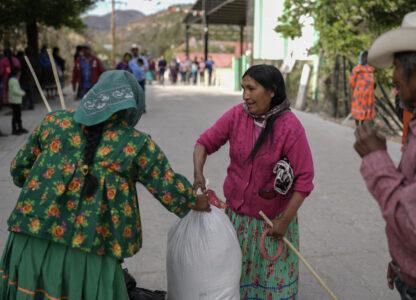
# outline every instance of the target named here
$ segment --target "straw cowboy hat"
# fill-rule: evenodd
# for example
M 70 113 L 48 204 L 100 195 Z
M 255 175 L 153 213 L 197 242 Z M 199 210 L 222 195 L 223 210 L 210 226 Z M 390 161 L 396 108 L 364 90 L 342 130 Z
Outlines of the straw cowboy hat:
M 404 17 L 400 28 L 388 31 L 379 37 L 372 45 L 368 54 L 368 63 L 373 66 L 379 68 L 387 67 L 393 63 L 394 57 L 394 53 L 409 51 L 416 51 L 416 11 L 406 14 Z

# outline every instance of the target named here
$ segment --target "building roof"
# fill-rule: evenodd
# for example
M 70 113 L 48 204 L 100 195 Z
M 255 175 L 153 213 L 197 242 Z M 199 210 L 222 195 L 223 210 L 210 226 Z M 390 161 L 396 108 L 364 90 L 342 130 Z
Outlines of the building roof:
M 246 26 L 246 18 L 247 0 L 206 0 L 208 23 L 211 24 L 220 24 L 239 25 Z M 197 16 L 189 15 L 185 17 L 184 22 L 189 25 L 196 23 L 202 23 L 202 16 Z M 203 11 L 203 0 L 198 0 L 191 9 L 195 10 Z

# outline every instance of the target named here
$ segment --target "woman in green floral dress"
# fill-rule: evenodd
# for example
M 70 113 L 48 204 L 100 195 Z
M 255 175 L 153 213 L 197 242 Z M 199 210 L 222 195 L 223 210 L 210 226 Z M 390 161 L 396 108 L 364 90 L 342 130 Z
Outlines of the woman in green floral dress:
M 139 181 L 170 211 L 181 217 L 185 216 L 191 208 L 198 210 L 208 210 L 209 206 L 204 195 L 196 200 L 193 188 L 186 178 L 174 172 L 163 152 L 150 136 L 134 129 L 144 109 L 144 97 L 141 89 L 132 75 L 124 71 L 110 71 L 103 74 L 98 82 L 83 99 L 76 111 L 62 110 L 49 113 L 34 131 L 11 164 L 11 173 L 15 184 L 22 188 L 18 201 L 8 220 L 10 234 L 0 264 L 0 299 L 67 299 L 74 300 L 115 299 L 119 300 L 128 299 L 121 266 L 122 259 L 133 255 L 141 249 L 142 235 L 135 183 Z

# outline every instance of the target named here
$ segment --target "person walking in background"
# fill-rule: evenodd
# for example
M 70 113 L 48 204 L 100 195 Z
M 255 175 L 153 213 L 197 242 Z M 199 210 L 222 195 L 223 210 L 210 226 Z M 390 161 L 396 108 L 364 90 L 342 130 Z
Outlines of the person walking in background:
M 142 248 L 142 231 L 136 186 L 137 181 L 143 184 L 166 209 L 180 217 L 186 216 L 190 210 L 209 211 L 209 204 L 206 195 L 196 196 L 193 187 L 186 178 L 172 169 L 165 154 L 150 136 L 135 129 L 144 109 L 143 94 L 136 80 L 129 72 L 116 70 L 105 72 L 97 84 L 92 87 L 94 93 L 88 93 L 82 100 L 77 110 L 59 110 L 48 114 L 34 131 L 11 163 L 11 174 L 15 185 L 22 188 L 17 203 L 8 220 L 9 237 L 0 262 L 0 300 L 30 299 L 46 299 L 129 300 L 121 264 L 123 259 L 134 255 Z
M 22 99 L 25 93 L 25 91 L 21 89 L 18 79 L 17 79 L 20 75 L 20 68 L 16 67 L 12 67 L 11 70 L 10 77 L 8 81 L 8 102 L 11 107 L 13 112 L 12 119 L 12 135 L 19 135 L 23 133 L 27 133 L 28 131 L 22 127 L 21 113 Z
M 20 84 L 21 88 L 25 91 L 25 95 L 23 98 L 23 109 L 27 109 L 32 110 L 34 109 L 34 82 L 33 77 L 27 64 L 24 58 L 25 54 L 31 62 L 31 57 L 32 57 L 30 48 L 26 46 L 25 52 L 21 51 L 18 52 L 17 56 L 19 60 L 21 67 Z
M 80 45 L 76 46 L 76 51 L 74 55 L 74 65 L 76 64 L 78 57 L 82 56 L 83 52 L 82 54 L 82 47 L 83 46 Z M 81 98 L 80 94 L 81 96 L 81 88 L 79 85 L 77 89 L 76 99 L 80 99 Z
M 144 106 L 143 113 L 146 113 L 145 90 L 145 67 L 142 58 L 138 58 L 137 63 L 133 60 L 129 60 L 129 66 L 136 80 L 141 87 L 143 92 L 143 100 Z
M 146 78 L 147 82 L 151 85 L 154 80 L 156 79 L 155 74 L 156 66 L 155 62 L 153 58 L 150 58 L 148 61 L 149 68 L 148 69 L 146 72 Z
M 216 123 L 202 134 L 196 143 L 194 154 L 194 188 L 206 190 L 205 180 L 203 170 L 207 156 L 212 154 L 229 141 L 230 163 L 224 185 L 224 193 L 228 206 L 226 211 L 236 231 L 243 255 L 242 270 L 240 285 L 240 299 L 295 299 L 298 292 L 299 263 L 296 254 L 288 249 L 274 262 L 264 259 L 261 254 L 261 237 L 267 226 L 258 212 L 262 211 L 274 222 L 270 234 L 280 240 L 285 237 L 297 248 L 299 248 L 299 233 L 297 212 L 304 200 L 311 192 L 314 186 L 312 182 L 314 175 L 313 160 L 304 128 L 295 115 L 290 110 L 290 102 L 286 96 L 284 80 L 279 70 L 270 65 L 256 65 L 249 68 L 243 76 L 242 81 L 244 103 L 235 106 L 218 119 Z M 266 250 L 274 254 L 278 248 L 278 242 L 269 238 L 265 241 Z
M 170 74 L 169 72 L 171 83 L 172 84 L 176 84 L 178 75 L 179 67 L 179 65 L 175 57 L 176 56 L 172 56 L 171 60 L 169 64 Z
M 129 62 L 131 61 L 132 57 L 132 55 L 130 53 L 126 52 L 123 56 L 122 62 L 121 60 L 118 64 L 117 64 L 115 69 L 118 70 L 122 70 L 127 71 L 131 73 L 133 72 L 129 66 Z
M 161 56 L 161 57 L 158 62 L 158 75 L 159 81 L 163 86 L 164 82 L 164 75 L 166 70 L 167 64 L 167 62 L 164 56 Z
M 349 80 L 352 90 L 353 88 L 352 101 L 352 106 L 351 113 L 355 120 L 356 126 L 359 126 L 365 120 L 370 119 L 374 119 L 375 115 L 375 108 L 374 103 L 375 99 L 374 90 L 374 68 L 368 65 L 367 61 L 368 51 L 365 50 L 360 53 L 358 63 L 353 69 Z
M 205 61 L 203 57 L 201 57 L 199 63 L 199 70 L 200 80 L 200 84 L 204 85 L 205 83 L 205 67 L 206 69 Z
M 416 163 L 416 119 L 412 118 L 408 126 L 408 130 L 400 163 L 397 168 L 387 151 L 386 138 L 378 132 L 367 122 L 357 128 L 355 133 L 356 139 L 354 147 L 362 159 L 360 171 L 368 189 L 378 203 L 383 217 L 386 223 L 386 233 L 389 250 L 392 260 L 387 267 L 387 283 L 390 289 L 396 288 L 400 294 L 402 300 L 416 299 Z M 394 65 L 393 81 L 399 92 L 400 100 L 405 108 L 412 112 L 416 112 L 416 42 L 414 38 L 416 34 L 416 11 L 405 15 L 401 27 L 382 34 L 371 46 L 368 57 L 369 63 L 378 68 L 382 68 Z
M 0 75 L 2 86 L 1 95 L 0 108 L 1 110 L 2 106 L 8 103 L 8 96 L 7 92 L 8 88 L 8 80 L 11 72 L 11 68 L 14 66 L 20 68 L 21 66 L 19 60 L 15 57 L 13 55 L 12 51 L 9 49 L 5 49 L 4 52 L 4 56 L 0 61 Z
M 140 54 L 139 48 L 137 44 L 132 44 L 131 48 L 131 52 L 133 56 L 132 59 L 137 64 L 138 59 L 142 59 L 144 67 L 144 70 L 147 71 L 149 67 L 148 61 L 145 56 L 141 55 Z
M 39 55 L 40 73 L 40 82 L 41 86 L 46 92 L 48 98 L 53 98 L 56 94 L 57 88 L 55 80 L 53 73 L 51 62 L 48 55 L 47 51 L 47 47 L 45 44 L 41 49 L 41 51 Z
M 55 60 L 56 64 L 57 71 L 60 82 L 62 89 L 65 87 L 65 78 L 64 74 L 65 70 L 65 61 L 60 55 L 60 51 L 59 47 L 54 47 L 53 50 L 53 56 Z
M 208 85 L 211 85 L 213 69 L 213 67 L 215 63 L 212 58 L 212 56 L 209 56 L 209 59 L 207 59 L 206 64 L 206 68 L 208 71 Z
M 192 60 L 188 57 L 187 56 L 186 63 L 187 70 L 186 83 L 189 85 L 191 83 L 192 73 Z
M 197 83 L 198 72 L 199 64 L 197 57 L 195 56 L 191 66 L 191 71 L 193 79 L 193 84 L 196 85 Z
M 76 48 L 76 50 L 74 54 L 74 62 L 75 64 L 77 60 L 79 56 L 80 56 L 84 53 L 82 53 L 83 46 L 81 45 L 77 45 Z
M 146 65 L 145 67 L 144 62 L 140 57 L 137 61 L 137 65 L 140 70 L 141 70 L 140 74 L 141 74 L 138 80 L 139 85 L 142 87 L 144 93 L 145 91 L 146 76 L 145 78 L 146 70 Z
M 140 68 L 142 72 L 140 76 L 140 80 L 138 79 L 139 84 L 142 86 L 143 90 L 145 89 L 146 80 L 146 73 L 149 67 L 148 61 L 145 56 L 141 55 L 139 49 L 138 45 L 134 44 L 133 44 L 131 48 L 132 53 L 133 55 L 132 60 L 131 60 L 133 64 L 130 64 L 130 68 L 132 68 L 134 74 L 133 66 L 134 67 L 135 67 L 139 65 L 139 60 L 141 61 Z
M 84 44 L 82 50 L 83 55 L 78 57 L 74 66 L 72 76 L 72 84 L 74 92 L 78 85 L 80 92 L 77 99 L 81 99 L 98 81 L 100 76 L 104 71 L 103 67 L 100 60 L 96 56 L 92 55 L 91 48 L 90 44 Z
M 181 76 L 181 81 L 184 85 L 186 83 L 187 71 L 187 64 L 186 59 L 184 59 L 180 61 L 179 71 Z

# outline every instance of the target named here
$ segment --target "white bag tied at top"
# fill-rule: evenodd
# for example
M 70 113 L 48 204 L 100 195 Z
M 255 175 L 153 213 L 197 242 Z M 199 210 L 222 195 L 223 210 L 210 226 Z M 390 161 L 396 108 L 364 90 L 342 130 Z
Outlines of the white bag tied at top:
M 240 300 L 239 290 L 242 264 L 242 256 L 240 246 L 234 229 L 228 217 L 223 210 L 211 205 L 211 212 L 190 211 L 185 217 L 175 222 L 168 233 L 167 260 L 168 300 Z

